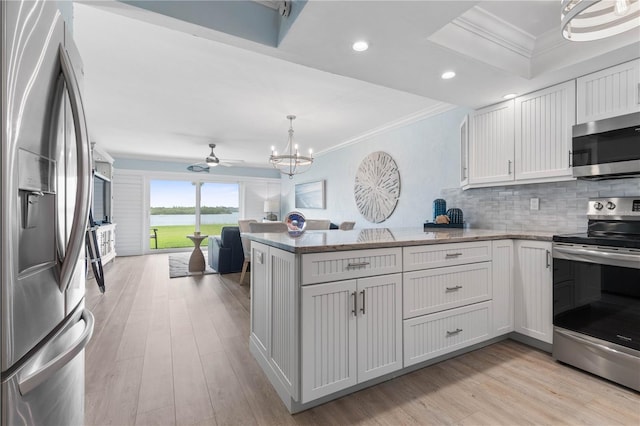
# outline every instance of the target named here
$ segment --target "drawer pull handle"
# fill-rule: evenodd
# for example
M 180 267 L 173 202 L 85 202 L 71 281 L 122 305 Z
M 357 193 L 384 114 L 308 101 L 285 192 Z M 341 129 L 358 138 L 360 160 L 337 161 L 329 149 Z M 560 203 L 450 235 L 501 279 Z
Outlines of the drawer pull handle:
M 349 263 L 347 264 L 347 268 L 353 268 L 364 267 L 370 265 L 370 262 L 359 262 L 355 263 Z
M 461 285 L 457 285 L 454 287 L 446 287 L 446 291 L 456 291 L 462 288 L 462 286 Z
M 463 255 L 463 253 L 458 252 L 456 253 L 448 253 L 444 256 L 447 258 L 453 258 L 458 257 Z
M 460 329 L 460 328 L 455 329 L 457 330 L 451 331 L 446 331 L 447 338 L 449 336 L 451 336 L 456 335 L 464 330 Z

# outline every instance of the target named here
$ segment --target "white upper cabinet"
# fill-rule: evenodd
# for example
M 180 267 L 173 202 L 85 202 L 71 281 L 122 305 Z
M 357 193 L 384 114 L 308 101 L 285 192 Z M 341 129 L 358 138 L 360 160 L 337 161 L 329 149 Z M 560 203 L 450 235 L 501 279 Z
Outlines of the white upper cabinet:
M 468 125 L 468 116 L 465 116 L 464 120 L 460 125 L 460 157 L 461 161 L 460 174 L 460 185 L 463 186 L 467 185 L 469 181 L 469 156 Z
M 520 181 L 530 179 L 540 179 L 560 177 L 571 177 L 570 155 L 572 134 L 572 127 L 575 123 L 575 83 L 574 80 L 548 88 L 515 99 L 515 180 Z
M 471 114 L 469 124 L 469 184 L 484 184 L 505 182 L 514 180 L 514 101 L 511 100 L 478 110 Z
M 631 61 L 584 76 L 577 79 L 577 124 L 640 111 L 640 59 Z

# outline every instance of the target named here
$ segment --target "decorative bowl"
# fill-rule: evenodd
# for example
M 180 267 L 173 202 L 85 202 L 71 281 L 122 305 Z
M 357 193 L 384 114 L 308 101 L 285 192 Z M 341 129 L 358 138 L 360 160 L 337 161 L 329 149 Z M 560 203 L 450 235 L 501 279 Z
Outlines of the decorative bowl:
M 301 236 L 304 232 L 306 228 L 306 221 L 305 216 L 301 213 L 297 211 L 292 211 L 287 214 L 284 219 L 284 222 L 287 226 L 287 231 L 290 237 L 297 237 Z

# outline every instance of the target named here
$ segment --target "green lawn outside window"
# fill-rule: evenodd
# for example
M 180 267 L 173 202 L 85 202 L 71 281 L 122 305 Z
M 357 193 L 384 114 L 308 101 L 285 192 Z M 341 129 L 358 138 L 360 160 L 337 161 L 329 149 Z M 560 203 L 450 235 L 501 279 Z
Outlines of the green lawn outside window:
M 176 225 L 174 226 L 157 226 L 151 227 L 157 229 L 157 243 L 158 249 L 193 247 L 193 242 L 186 237 L 188 235 L 192 235 L 195 229 L 193 225 Z M 201 234 L 211 236 L 216 235 L 220 235 L 222 228 L 226 226 L 238 226 L 238 223 L 232 224 L 211 224 L 201 225 L 200 230 Z M 155 248 L 155 243 L 153 239 L 150 239 L 150 247 L 153 251 Z M 202 247 L 206 247 L 207 242 L 203 240 Z M 153 231 L 149 232 L 152 236 Z

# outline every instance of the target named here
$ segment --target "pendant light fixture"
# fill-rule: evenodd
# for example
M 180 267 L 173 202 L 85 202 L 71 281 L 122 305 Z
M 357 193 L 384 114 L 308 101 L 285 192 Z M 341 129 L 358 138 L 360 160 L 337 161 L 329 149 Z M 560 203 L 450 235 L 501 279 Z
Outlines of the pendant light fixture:
M 640 27 L 640 0 L 561 0 L 561 26 L 563 37 L 571 41 L 592 41 L 619 34 L 634 28 Z
M 299 154 L 298 145 L 293 143 L 293 134 L 294 132 L 292 124 L 293 120 L 297 117 L 294 115 L 288 115 L 287 118 L 290 122 L 288 142 L 283 153 L 279 155 L 274 146 L 271 147 L 271 154 L 269 160 L 273 166 L 283 174 L 289 175 L 290 180 L 294 175 L 307 171 L 313 162 L 313 158 L 311 148 L 308 156 L 301 155 Z

